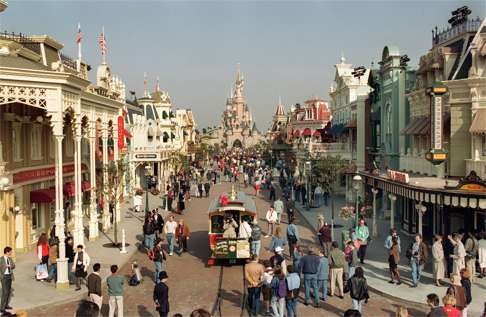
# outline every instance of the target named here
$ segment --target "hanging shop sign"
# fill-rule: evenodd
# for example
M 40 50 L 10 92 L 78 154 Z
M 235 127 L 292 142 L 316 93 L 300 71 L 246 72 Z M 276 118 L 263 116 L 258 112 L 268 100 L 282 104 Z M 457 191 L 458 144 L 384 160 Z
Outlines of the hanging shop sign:
M 124 120 L 123 116 L 118 116 L 118 149 L 121 150 L 124 148 L 125 139 L 125 135 Z
M 391 170 L 387 170 L 387 177 L 392 180 L 395 181 L 407 184 L 409 183 L 409 174 L 407 173 Z
M 441 164 L 443 162 L 447 159 L 447 151 L 443 149 L 442 145 L 443 123 L 443 95 L 448 92 L 447 86 L 446 86 L 441 83 L 436 83 L 431 87 L 427 89 L 427 92 L 430 96 L 430 103 L 431 137 L 431 149 L 426 153 L 425 158 L 435 165 Z

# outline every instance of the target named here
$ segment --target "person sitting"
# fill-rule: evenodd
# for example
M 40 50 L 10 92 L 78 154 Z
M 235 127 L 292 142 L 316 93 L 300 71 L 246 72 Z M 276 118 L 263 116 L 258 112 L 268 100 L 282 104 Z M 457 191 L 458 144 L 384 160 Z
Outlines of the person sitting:
M 142 277 L 140 269 L 137 262 L 135 261 L 134 261 L 131 266 L 131 268 L 132 276 L 130 277 L 129 284 L 131 286 L 136 286 L 140 284 L 142 279 Z

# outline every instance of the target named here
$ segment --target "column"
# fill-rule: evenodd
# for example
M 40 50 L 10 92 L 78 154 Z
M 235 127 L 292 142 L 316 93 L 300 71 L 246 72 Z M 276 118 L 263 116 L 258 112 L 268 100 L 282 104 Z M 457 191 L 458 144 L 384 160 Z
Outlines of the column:
M 389 194 L 388 196 L 390 200 L 391 204 L 390 215 L 390 228 L 394 228 L 394 220 L 396 204 L 397 196 L 393 194 Z
M 90 201 L 90 209 L 89 232 L 89 240 L 91 241 L 95 239 L 99 236 L 98 219 L 97 211 L 96 194 L 96 159 L 95 155 L 96 151 L 96 121 L 92 120 L 91 123 L 89 140 L 90 144 L 90 180 L 91 186 Z
M 74 146 L 74 168 L 75 166 L 74 174 L 75 184 L 74 221 L 73 238 L 74 242 L 74 246 L 80 245 L 84 245 L 84 229 L 83 222 L 82 201 L 81 192 L 82 194 L 81 185 L 81 141 L 82 137 L 81 130 L 81 119 L 79 114 L 76 114 L 73 129 L 75 143 Z
M 55 168 L 56 172 L 56 220 L 55 220 L 57 235 L 59 239 L 59 257 L 57 260 L 57 279 L 56 288 L 69 289 L 68 270 L 68 260 L 65 253 L 65 223 L 63 205 L 63 170 L 62 147 L 62 142 L 63 138 L 62 127 L 63 122 L 61 121 L 55 123 L 53 127 L 56 140 L 56 164 Z
M 120 212 L 120 206 L 119 199 L 121 191 L 122 179 L 122 172 L 119 168 L 119 163 L 118 165 L 119 160 L 118 137 L 118 124 L 116 118 L 112 121 L 117 122 L 113 126 L 112 134 L 114 147 L 114 162 L 116 170 L 115 176 L 114 193 L 115 204 L 114 208 L 115 218 L 116 222 L 120 222 L 121 215 Z
M 422 235 L 423 221 L 423 216 L 427 210 L 426 206 L 422 205 L 421 201 L 420 203 L 415 205 L 416 211 L 417 209 L 418 219 L 418 232 L 421 236 Z
M 378 236 L 377 227 L 377 203 L 377 195 L 379 192 L 380 191 L 375 188 L 372 188 L 373 201 L 372 204 L 373 209 L 372 224 L 372 237 L 376 238 Z
M 103 230 L 105 232 L 110 229 L 111 225 L 110 223 L 109 204 L 109 199 L 108 176 L 108 125 L 105 120 L 105 122 L 103 122 L 102 135 L 103 162 L 103 204 L 102 220 Z

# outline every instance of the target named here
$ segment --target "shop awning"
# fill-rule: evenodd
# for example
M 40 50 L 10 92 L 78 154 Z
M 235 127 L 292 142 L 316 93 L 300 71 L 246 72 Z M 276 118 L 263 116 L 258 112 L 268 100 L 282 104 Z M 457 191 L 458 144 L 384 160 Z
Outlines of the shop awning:
M 299 136 L 300 138 L 300 130 L 296 130 L 293 132 L 293 136 L 298 138 Z
M 415 117 L 417 118 L 413 118 L 405 128 L 400 131 L 400 134 L 404 135 L 408 135 L 412 133 L 410 132 L 415 129 L 415 127 L 419 124 L 421 117 Z
M 310 128 L 305 128 L 303 132 L 303 136 L 306 136 L 307 137 L 312 135 L 312 132 Z
M 424 117 L 417 126 L 414 133 L 411 134 L 418 135 L 430 135 L 430 120 L 428 117 Z
M 478 109 L 475 114 L 473 121 L 470 127 L 469 132 L 473 134 L 485 134 L 486 132 L 486 109 Z
M 316 130 L 315 130 L 313 134 L 313 136 L 317 137 L 321 136 L 321 135 L 320 131 Z
M 55 192 L 55 188 L 48 188 L 50 189 L 45 189 L 35 190 L 30 192 L 30 202 L 33 203 L 50 203 L 54 202 L 56 197 Z

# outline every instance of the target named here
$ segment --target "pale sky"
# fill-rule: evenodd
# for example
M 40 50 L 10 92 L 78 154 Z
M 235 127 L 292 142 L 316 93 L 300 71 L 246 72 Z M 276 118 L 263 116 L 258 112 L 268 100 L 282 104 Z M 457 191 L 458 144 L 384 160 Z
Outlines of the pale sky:
M 75 58 L 77 54 L 75 35 L 79 21 L 83 32 L 83 59 L 93 67 L 90 78 L 94 79 L 95 71 L 101 60 L 97 38 L 104 25 L 108 48 L 107 60 L 113 72 L 124 80 L 128 90 L 135 90 L 138 96 L 143 96 L 143 73 L 147 71 L 150 90 L 155 88 L 156 75 L 160 77 L 161 89 L 167 91 L 176 107 L 193 109 L 199 128 L 218 124 L 239 62 L 246 78 L 245 97 L 261 132 L 267 129 L 280 95 L 287 110 L 291 104 L 301 103 L 314 95 L 328 101 L 328 91 L 334 77 L 334 67 L 343 53 L 348 63 L 369 68 L 371 61 L 379 61 L 384 45 L 398 45 L 401 54 L 407 54 L 412 59 L 410 66 L 415 67 L 417 60 L 431 48 L 431 31 L 436 25 L 440 28 L 446 27 L 450 11 L 467 4 L 472 11 L 472 17 L 485 17 L 486 0 L 466 1 L 303 1 L 296 2 L 286 1 L 191 1 L 30 1 L 10 0 L 8 9 L 0 15 L 0 31 L 19 32 L 30 34 L 48 34 L 65 45 L 64 53 Z

